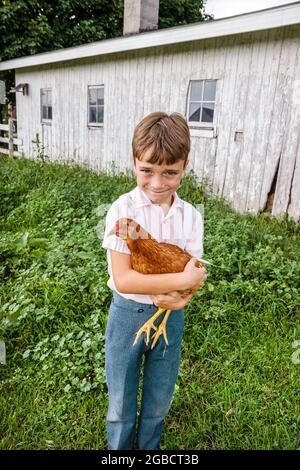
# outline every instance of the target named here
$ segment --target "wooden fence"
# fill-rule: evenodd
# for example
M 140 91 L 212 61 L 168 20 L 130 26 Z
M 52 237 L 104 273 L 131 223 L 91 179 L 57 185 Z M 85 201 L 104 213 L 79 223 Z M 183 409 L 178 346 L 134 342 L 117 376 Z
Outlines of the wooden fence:
M 8 124 L 0 124 L 0 154 L 6 154 L 10 156 L 21 156 L 21 153 L 14 149 L 14 147 L 22 144 L 22 140 L 17 138 L 14 126 L 15 119 L 9 117 Z M 6 147 L 1 146 L 1 144 L 6 144 Z

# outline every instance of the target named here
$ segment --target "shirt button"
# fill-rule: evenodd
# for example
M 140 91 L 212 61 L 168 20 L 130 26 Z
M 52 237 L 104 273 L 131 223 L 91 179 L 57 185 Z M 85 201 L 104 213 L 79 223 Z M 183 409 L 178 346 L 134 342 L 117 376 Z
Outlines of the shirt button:
M 144 309 L 140 308 L 142 309 L 138 309 L 138 313 L 140 313 L 144 312 Z

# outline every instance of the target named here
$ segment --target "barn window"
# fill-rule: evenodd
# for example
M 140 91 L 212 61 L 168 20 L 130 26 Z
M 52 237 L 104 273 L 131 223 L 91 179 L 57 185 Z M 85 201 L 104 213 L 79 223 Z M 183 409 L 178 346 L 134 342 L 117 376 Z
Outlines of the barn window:
M 44 122 L 48 122 L 52 120 L 52 90 L 48 88 L 49 89 L 41 89 L 41 121 Z
M 209 125 L 211 126 L 214 120 L 214 116 L 216 95 L 216 84 L 217 80 L 201 80 L 197 81 L 190 81 L 188 101 L 188 122 L 192 124 L 199 124 L 205 126 Z
M 99 86 L 88 86 L 88 124 L 93 126 L 98 125 L 103 125 L 104 121 L 104 85 Z

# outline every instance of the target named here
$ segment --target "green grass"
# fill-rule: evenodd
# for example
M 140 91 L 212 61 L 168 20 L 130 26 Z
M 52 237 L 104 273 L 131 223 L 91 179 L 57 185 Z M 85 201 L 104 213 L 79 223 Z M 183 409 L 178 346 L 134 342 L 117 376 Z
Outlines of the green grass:
M 99 175 L 73 165 L 49 163 L 43 160 L 12 159 L 2 156 L 0 160 L 0 219 L 1 223 L 0 260 L 0 339 L 6 342 L 6 365 L 0 365 L 0 449 L 107 449 L 105 425 L 107 402 L 104 367 L 104 334 L 111 294 L 107 284 L 106 254 L 97 235 L 96 226 L 104 220 L 105 208 L 96 209 L 102 204 L 109 204 L 136 185 L 131 174 Z M 178 194 L 193 204 L 203 203 L 205 211 L 205 254 L 216 266 L 209 269 L 206 286 L 192 299 L 187 308 L 180 372 L 171 409 L 166 419 L 161 449 L 300 449 L 299 424 L 300 355 L 294 342 L 300 339 L 299 317 L 300 241 L 300 227 L 285 217 L 278 221 L 263 214 L 256 216 L 235 214 L 224 202 L 207 195 L 192 175 L 186 177 Z

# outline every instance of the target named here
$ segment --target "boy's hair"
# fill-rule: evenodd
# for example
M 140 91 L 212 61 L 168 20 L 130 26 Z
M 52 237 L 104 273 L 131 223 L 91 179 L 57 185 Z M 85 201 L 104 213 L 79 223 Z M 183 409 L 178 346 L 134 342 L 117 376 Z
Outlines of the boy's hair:
M 173 113 L 169 115 L 163 112 L 153 112 L 146 116 L 135 128 L 132 141 L 132 146 L 134 165 L 136 159 L 140 160 L 143 154 L 146 150 L 151 149 L 151 156 L 148 160 L 149 163 L 161 165 L 162 164 L 170 165 L 182 160 L 186 163 L 190 149 L 190 135 L 189 128 L 185 119 L 180 113 Z

